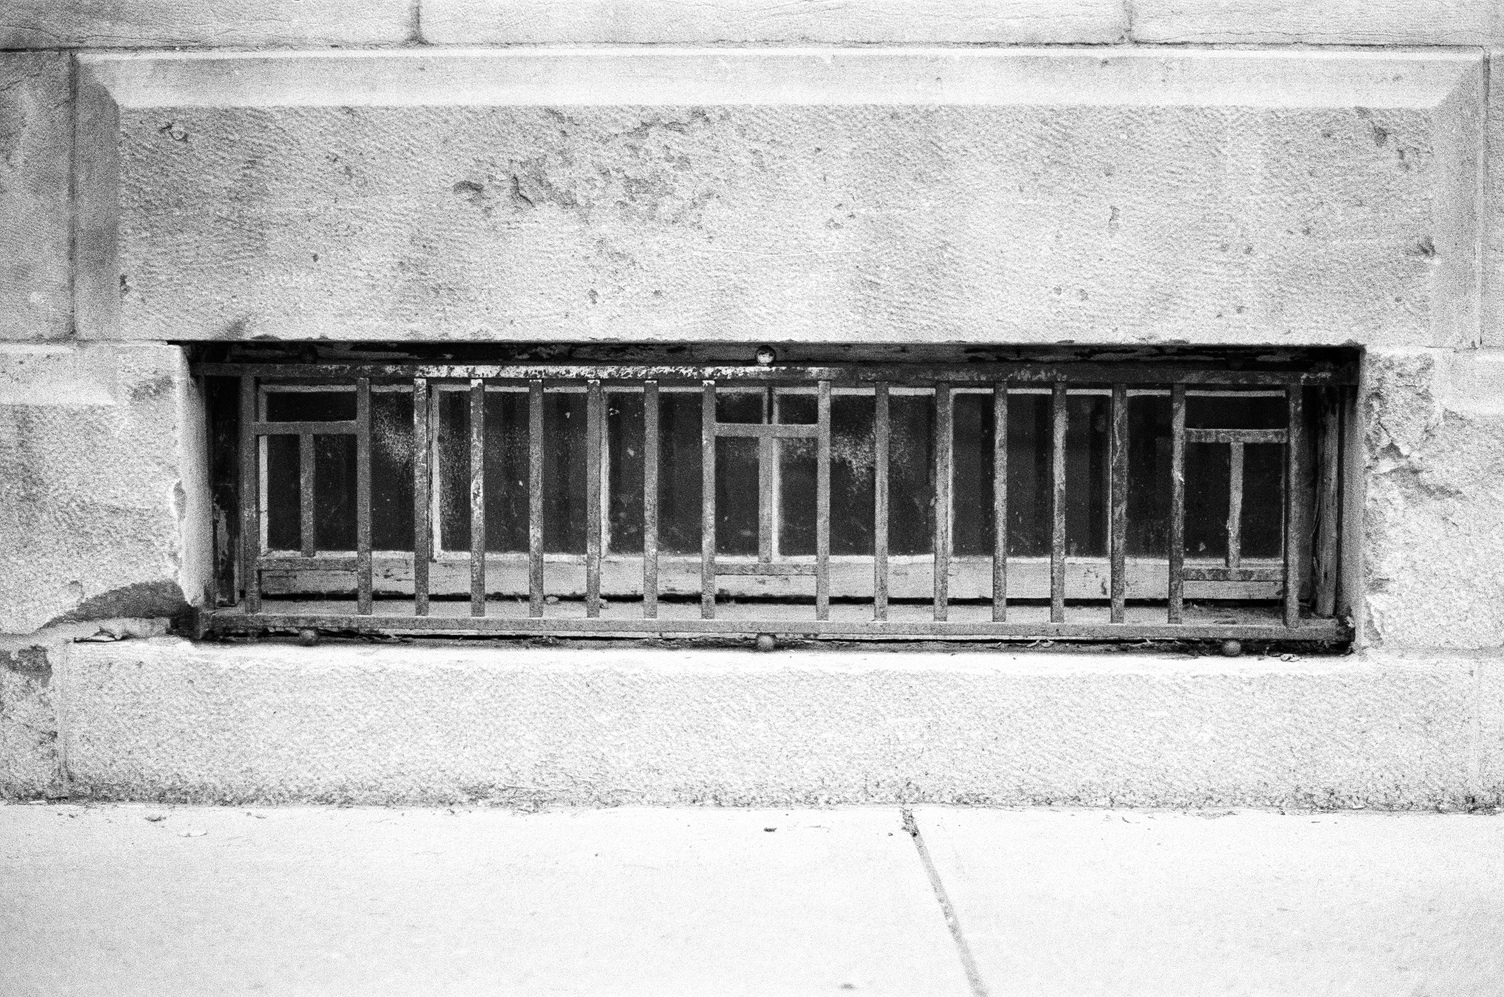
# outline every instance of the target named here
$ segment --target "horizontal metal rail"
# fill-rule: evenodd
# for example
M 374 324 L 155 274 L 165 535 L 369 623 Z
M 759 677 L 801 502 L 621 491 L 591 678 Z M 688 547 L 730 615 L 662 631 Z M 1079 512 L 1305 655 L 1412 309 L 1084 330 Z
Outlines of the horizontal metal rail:
M 209 630 L 228 633 L 302 629 L 481 634 L 755 635 L 765 633 L 847 638 L 1135 640 L 1185 639 L 1346 640 L 1351 631 L 1335 618 L 1337 516 L 1338 406 L 1322 402 L 1314 473 L 1303 458 L 1306 391 L 1332 397 L 1351 381 L 1346 364 L 1299 370 L 1241 370 L 1150 363 L 768 366 L 699 365 L 211 364 L 197 373 L 237 376 L 240 387 L 240 530 L 238 588 L 233 606 L 210 613 Z M 928 559 L 929 620 L 897 612 L 897 598 L 915 598 L 913 576 L 894 582 L 915 558 L 894 558 L 890 548 L 892 396 L 917 391 L 932 397 L 932 538 Z M 1107 622 L 1072 619 L 1083 591 L 1068 529 L 1071 397 L 1088 392 L 1108 400 L 1107 546 L 1100 586 Z M 871 555 L 831 554 L 832 397 L 837 385 L 852 385 L 872 399 L 874 521 Z M 1170 396 L 1168 550 L 1159 567 L 1129 553 L 1129 398 L 1146 392 Z M 659 534 L 663 510 L 659 391 L 669 384 L 687 385 L 700 394 L 700 555 L 664 555 Z M 1048 391 L 1048 556 L 1012 559 L 1016 575 L 1010 581 L 1008 431 L 1010 394 L 1039 394 Z M 373 389 L 388 398 L 398 377 L 412 397 L 413 539 L 411 555 L 373 551 Z M 545 554 L 544 520 L 553 504 L 543 481 L 552 446 L 544 420 L 548 394 L 584 390 L 586 545 L 578 555 Z M 643 391 L 641 549 L 629 568 L 641 615 L 621 617 L 622 552 L 609 539 L 614 480 L 607 421 L 618 382 Z M 1228 448 L 1226 554 L 1220 563 L 1186 557 L 1187 444 Z M 727 556 L 717 542 L 718 444 L 723 438 L 755 444 L 758 473 L 757 556 Z M 318 491 L 314 440 L 327 434 L 356 437 L 355 550 L 321 550 L 314 524 Z M 1274 558 L 1244 558 L 1244 449 L 1253 445 L 1282 446 L 1281 552 Z M 781 445 L 812 447 L 815 475 L 813 556 L 779 555 Z M 300 544 L 296 551 L 267 549 L 266 436 L 297 436 Z M 1284 426 L 1255 429 L 1186 425 L 1192 385 L 1244 388 L 1247 395 L 1283 397 Z M 955 551 L 955 471 L 961 457 L 990 461 L 992 554 L 980 558 Z M 316 382 L 315 388 L 356 392 L 354 420 L 268 420 L 266 399 L 290 379 Z M 263 600 L 285 588 L 285 579 L 329 576 L 350 577 L 356 611 L 263 612 Z M 523 478 L 493 473 L 502 459 L 498 398 L 498 385 L 523 392 L 527 471 Z M 1233 607 L 1210 623 L 1187 617 L 1187 582 L 1195 598 L 1210 585 L 1225 598 L 1278 598 L 1279 620 L 1240 621 Z M 956 453 L 957 395 L 990 393 L 993 434 L 990 455 Z M 440 475 L 464 484 L 469 555 L 441 551 L 436 528 Z M 488 516 L 518 488 L 525 490 L 527 551 L 513 554 L 490 550 Z M 767 582 L 793 601 L 776 614 L 718 614 L 717 596 L 735 587 Z M 439 452 L 440 398 L 464 392 L 462 445 Z M 718 410 L 723 395 L 750 390 L 763 393 L 760 421 L 725 421 Z M 790 384 L 814 394 L 814 422 L 784 421 L 776 386 Z M 849 618 L 853 564 L 871 584 L 867 618 L 832 620 L 833 600 Z M 583 569 L 583 620 L 551 608 L 573 572 Z M 434 597 L 455 596 L 454 564 L 468 567 L 469 616 L 454 615 Z M 389 612 L 393 557 L 405 564 L 411 611 Z M 698 595 L 698 620 L 663 614 L 660 595 Z M 1156 574 L 1162 621 L 1146 622 L 1141 604 L 1147 571 Z M 1010 619 L 1009 609 L 1033 599 L 1048 600 L 1047 619 Z M 988 620 L 951 618 L 968 597 L 986 600 Z M 527 597 L 525 617 L 496 602 L 512 590 Z M 1326 608 L 1319 618 L 1307 613 L 1301 586 L 1315 576 L 1309 604 Z M 796 619 L 800 600 L 813 598 L 813 619 Z M 1313 481 L 1322 499 L 1309 508 L 1303 488 Z M 691 564 L 697 564 L 698 587 L 685 591 Z

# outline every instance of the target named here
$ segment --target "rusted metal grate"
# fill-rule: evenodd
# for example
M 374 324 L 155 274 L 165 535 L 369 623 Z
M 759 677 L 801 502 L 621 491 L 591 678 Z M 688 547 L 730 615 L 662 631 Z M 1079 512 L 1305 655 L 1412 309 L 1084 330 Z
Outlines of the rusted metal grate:
M 1354 378 L 1351 364 L 1325 364 L 1249 369 L 1168 361 L 1119 363 L 815 364 L 707 364 L 219 363 L 200 366 L 205 378 L 236 378 L 239 386 L 239 552 L 235 588 L 205 620 L 212 632 L 354 631 L 525 636 L 786 636 L 838 638 L 1052 640 L 1220 639 L 1337 642 L 1351 637 L 1338 612 L 1342 406 Z M 1048 553 L 1039 557 L 1009 557 L 1009 399 L 1023 393 L 1048 398 Z M 372 399 L 375 391 L 411 397 L 412 551 L 372 550 Z M 927 555 L 893 555 L 890 527 L 894 398 L 926 398 L 932 426 L 932 532 Z M 699 556 L 661 549 L 661 398 L 698 393 L 701 443 Z M 1074 557 L 1067 546 L 1067 458 L 1071 400 L 1082 394 L 1106 399 L 1106 557 Z M 871 551 L 832 555 L 832 395 L 871 399 Z M 1144 394 L 1169 398 L 1169 509 L 1164 557 L 1130 553 L 1130 399 Z M 544 532 L 552 504 L 543 473 L 554 441 L 546 430 L 545 401 L 563 391 L 584 394 L 584 552 L 547 551 Z M 991 463 L 991 553 L 959 554 L 953 541 L 956 400 L 979 394 L 992 419 L 991 453 L 962 455 Z M 526 489 L 526 550 L 498 551 L 487 544 L 488 503 L 487 454 L 497 428 L 486 400 L 506 392 L 526 433 L 526 478 L 502 486 Z M 612 490 L 606 412 L 622 391 L 642 397 L 640 550 L 607 549 Z M 468 551 L 445 551 L 437 526 L 439 396 L 468 402 Z M 1186 556 L 1187 445 L 1225 448 L 1228 471 L 1225 555 Z M 756 551 L 728 554 L 717 540 L 718 448 L 727 440 L 746 441 L 756 451 Z M 318 509 L 317 440 L 334 436 L 354 438 L 354 550 L 321 550 L 315 528 Z M 1244 555 L 1245 449 L 1283 447 L 1282 538 L 1278 557 Z M 791 440 L 814 448 L 814 554 L 783 555 L 778 544 L 779 447 Z M 267 534 L 267 440 L 296 439 L 299 534 L 296 549 L 272 549 Z M 1279 428 L 1187 426 L 1187 399 L 1200 396 L 1279 398 L 1285 417 Z M 271 419 L 267 399 L 289 390 L 353 392 L 353 418 Z M 723 419 L 717 404 L 735 392 L 762 397 L 759 421 Z M 779 391 L 813 395 L 813 421 L 780 419 Z M 468 604 L 452 578 L 468 568 Z M 928 599 L 916 598 L 915 584 L 928 574 Z

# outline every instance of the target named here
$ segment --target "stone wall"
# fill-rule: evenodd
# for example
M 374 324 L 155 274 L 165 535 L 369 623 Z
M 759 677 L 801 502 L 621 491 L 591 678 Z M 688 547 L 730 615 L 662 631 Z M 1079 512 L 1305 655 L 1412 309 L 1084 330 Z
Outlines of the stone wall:
M 165 645 L 149 654 L 69 648 L 99 618 L 139 618 L 142 634 L 201 598 L 211 558 L 202 417 L 179 343 L 253 339 L 1355 345 L 1365 348 L 1354 554 L 1360 558 L 1359 653 L 1349 665 L 1360 678 L 1311 685 L 1332 715 L 1298 714 L 1294 774 L 1223 777 L 1193 768 L 1157 785 L 1132 775 L 1133 765 L 1098 775 L 1132 800 L 1289 801 L 1319 783 L 1331 799 L 1403 806 L 1464 804 L 1504 790 L 1497 666 L 1476 664 L 1504 653 L 1504 12 L 1491 0 L 1272 2 L 873 0 L 791 6 L 774 0 L 381 0 L 266 4 L 232 17 L 220 5 L 12 2 L 0 27 L 0 791 L 279 797 L 312 787 L 268 761 L 248 786 L 226 776 L 175 786 L 160 757 L 126 773 L 110 755 L 192 736 L 182 724 L 218 721 L 175 700 L 197 668 L 269 675 L 314 659 Z M 1473 731 L 1466 761 L 1392 768 L 1392 786 L 1299 739 L 1378 710 L 1396 730 Z M 969 772 L 922 798 L 1013 801 L 1088 798 L 1085 760 L 1027 789 Z M 813 783 L 794 766 L 685 780 L 679 796 L 803 800 Z M 658 783 L 611 772 L 572 802 L 674 798 L 672 759 Z M 854 769 L 895 792 L 911 766 L 850 742 Z M 1150 696 L 1185 705 L 1205 693 L 1236 713 L 1237 683 L 1168 684 Z M 78 661 L 79 727 L 68 730 L 52 662 Z M 489 763 L 517 785 L 571 774 L 521 762 Z M 1398 655 L 1443 697 L 1384 684 Z M 1050 684 L 992 686 L 1046 704 Z M 1279 695 L 1250 700 L 1273 731 Z M 122 709 L 143 725 L 130 732 L 111 719 Z

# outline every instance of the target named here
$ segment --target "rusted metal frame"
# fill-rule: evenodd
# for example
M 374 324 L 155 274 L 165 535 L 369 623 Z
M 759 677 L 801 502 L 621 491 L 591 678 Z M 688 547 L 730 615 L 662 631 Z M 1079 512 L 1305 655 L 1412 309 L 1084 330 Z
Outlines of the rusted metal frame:
M 1186 426 L 1185 384 L 1178 383 L 1172 386 L 1171 400 L 1172 418 L 1171 501 L 1171 513 L 1167 555 L 1168 565 L 1168 623 L 1181 624 L 1183 619 L 1184 585 L 1185 454 Z
M 1187 443 L 1238 444 L 1285 443 L 1287 435 L 1285 429 L 1229 429 L 1187 428 L 1186 433 Z
M 1223 567 L 1187 566 L 1182 569 L 1182 576 L 1185 581 L 1196 581 L 1217 582 L 1222 581 L 1245 582 L 1266 582 L 1281 581 L 1283 577 L 1283 567 Z
M 701 615 L 705 620 L 714 619 L 715 613 L 716 569 L 715 561 L 716 533 L 716 448 L 717 430 L 716 407 L 716 381 L 705 380 L 702 389 L 702 540 L 701 581 Z
M 1302 523 L 1299 483 L 1303 389 L 1299 387 L 1291 387 L 1287 389 L 1288 437 L 1286 444 L 1284 566 L 1284 586 L 1283 613 L 1285 626 L 1294 628 L 1300 621 L 1299 589 L 1300 583 L 1300 542 Z
M 345 629 L 394 633 L 471 633 L 479 635 L 592 634 L 687 636 L 710 634 L 750 637 L 763 633 L 796 636 L 883 639 L 926 638 L 1116 640 L 1125 639 L 1208 639 L 1332 641 L 1350 639 L 1351 629 L 1332 619 L 1307 619 L 1294 629 L 1259 623 L 1201 625 L 1060 623 L 1026 622 L 1021 623 L 921 621 L 824 621 L 791 619 L 739 620 L 677 619 L 672 620 L 618 619 L 500 617 L 377 616 L 361 618 L 340 615 L 259 613 L 251 614 L 220 610 L 210 615 L 209 627 L 218 632 L 313 629 Z
M 782 561 L 770 562 L 736 562 L 723 559 L 719 559 L 716 564 L 717 575 L 759 576 L 809 576 L 814 577 L 818 575 L 818 567 L 816 563 Z
M 1317 616 L 1330 617 L 1336 612 L 1336 604 L 1340 533 L 1339 529 L 1340 515 L 1339 499 L 1342 411 L 1338 389 L 1328 388 L 1323 391 L 1319 430 L 1320 434 L 1320 449 L 1318 454 L 1316 507 L 1317 515 L 1315 565 L 1312 612 Z
M 733 423 L 717 422 L 717 435 L 721 437 L 754 438 L 765 440 L 804 438 L 818 438 L 818 425 L 802 424 L 779 424 Z
M 485 468 L 485 380 L 473 378 L 470 385 L 470 481 L 471 543 L 470 556 L 471 578 L 471 612 L 473 617 L 482 617 L 486 615 L 485 560 L 486 545 L 484 472 Z
M 830 577 L 829 566 L 830 550 L 831 488 L 830 473 L 831 451 L 831 382 L 821 381 L 818 386 L 817 424 L 816 553 L 816 620 L 828 620 L 830 608 Z
M 1126 559 L 1128 508 L 1128 446 L 1129 422 L 1126 384 L 1119 383 L 1113 386 L 1111 409 L 1110 460 L 1111 473 L 1110 496 L 1110 561 L 1111 565 L 1110 622 L 1121 625 L 1125 620 L 1127 581 Z
M 315 532 L 316 518 L 315 465 L 314 436 L 310 433 L 303 433 L 298 437 L 299 455 L 300 540 L 302 553 L 305 558 L 315 557 L 317 551 Z
M 253 433 L 258 436 L 291 435 L 301 436 L 310 435 L 355 435 L 360 432 L 359 419 L 349 421 L 259 421 L 252 424 L 251 428 Z
M 889 533 L 889 473 L 890 439 L 889 387 L 886 382 L 875 385 L 874 410 L 874 510 L 874 618 L 879 621 L 887 620 L 889 575 L 888 563 Z
M 259 394 L 255 376 L 241 376 L 240 381 L 240 459 L 241 569 L 245 606 L 248 612 L 260 612 L 261 604 L 258 563 L 262 552 L 260 520 L 259 453 L 260 443 L 253 429 L 257 416 Z
M 544 382 L 540 379 L 532 379 L 528 385 L 529 412 L 529 612 L 532 617 L 541 618 L 545 611 L 544 568 L 544 493 L 543 489 L 544 445 Z
M 948 614 L 949 564 L 951 531 L 953 459 L 953 402 L 949 383 L 940 382 L 934 386 L 935 411 L 935 467 L 935 482 L 933 520 L 933 611 L 935 621 L 946 621 Z
M 1007 590 L 1008 524 L 1007 468 L 1008 442 L 1008 395 L 1006 382 L 1000 382 L 993 385 L 994 432 L 993 437 L 993 486 L 994 550 L 992 562 L 992 619 L 997 622 L 1006 622 Z
M 643 497 L 644 507 L 643 530 L 643 612 L 645 618 L 652 619 L 658 615 L 658 496 L 659 456 L 659 409 L 658 382 L 649 380 L 644 386 L 644 434 Z
M 370 379 L 362 377 L 356 380 L 357 421 L 361 427 L 356 439 L 357 464 L 356 497 L 357 570 L 357 610 L 360 615 L 370 615 L 372 611 L 372 515 Z
M 414 496 L 413 501 L 414 525 L 414 552 L 413 556 L 415 613 L 420 616 L 428 614 L 432 531 L 430 485 L 432 470 L 432 449 L 429 425 L 429 388 L 427 378 L 414 378 L 413 383 Z
M 1052 392 L 1052 530 L 1051 553 L 1051 621 L 1057 623 L 1064 622 L 1065 604 L 1066 504 L 1066 438 L 1068 424 L 1067 385 L 1057 381 Z
M 1230 569 L 1237 569 L 1241 564 L 1242 524 L 1242 514 L 1244 483 L 1244 443 L 1235 441 L 1229 444 L 1229 490 L 1228 515 L 1226 524 L 1227 536 L 1226 566 Z
M 1230 370 L 1187 362 L 1126 361 L 1119 363 L 1085 361 L 1074 363 L 993 362 L 968 364 L 861 363 L 806 365 L 704 364 L 461 364 L 352 362 L 316 364 L 261 362 L 204 364 L 195 369 L 198 374 L 231 376 L 248 375 L 278 379 L 346 379 L 361 376 L 377 379 L 425 377 L 436 380 L 589 380 L 636 383 L 651 379 L 662 382 L 714 380 L 718 382 L 816 382 L 824 379 L 840 385 L 886 382 L 946 382 L 955 385 L 990 384 L 1000 380 L 1047 385 L 1057 382 L 1146 385 L 1173 382 L 1194 385 L 1263 386 L 1356 384 L 1357 374 L 1354 364 L 1311 364 L 1298 369 Z
M 603 432 L 604 410 L 601 381 L 592 379 L 588 384 L 587 399 L 586 454 L 586 501 L 587 511 L 586 534 L 586 617 L 599 617 L 601 610 L 600 582 L 602 547 L 602 531 L 604 511 L 602 480 Z

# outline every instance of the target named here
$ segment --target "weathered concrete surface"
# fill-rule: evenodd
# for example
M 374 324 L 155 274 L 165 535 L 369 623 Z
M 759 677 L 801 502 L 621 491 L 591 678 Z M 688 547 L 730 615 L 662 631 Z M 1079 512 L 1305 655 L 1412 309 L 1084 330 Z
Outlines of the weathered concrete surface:
M 1372 46 L 1435 45 L 1484 46 L 1504 38 L 1504 16 L 1495 0 L 1315 0 L 1305 3 L 1291 3 L 1286 0 L 1132 0 L 1130 40 L 1141 43 L 1194 43 L 1359 45 Z
M 107 642 L 121 639 L 163 636 L 167 628 L 164 620 L 114 619 L 54 625 L 29 635 L 0 635 L 0 798 L 63 797 L 69 793 L 60 746 L 60 687 L 53 685 L 54 666 L 68 645 L 76 641 Z
M 69 57 L 63 53 L 0 53 L 0 340 L 61 338 L 70 334 L 72 318 L 69 258 L 71 232 L 70 173 L 72 158 L 72 106 Z
M 591 0 L 585 3 L 562 0 L 425 0 L 422 6 L 422 35 L 432 44 L 486 44 L 783 43 L 882 44 L 966 43 L 975 44 L 1115 43 L 1125 39 L 1128 27 L 1127 7 L 1119 0 L 867 0 L 838 4 L 791 4 L 775 0 Z
M 1384 994 L 1484 995 L 1504 992 L 1504 909 L 1497 901 L 1497 884 L 1504 879 L 1504 816 L 1228 813 L 996 811 L 920 808 L 914 816 L 981 973 L 997 994 L 1193 997 L 1208 994 L 1356 997 Z
M 0 346 L 0 633 L 27 633 L 53 620 L 171 615 L 202 596 L 208 573 L 207 461 L 197 393 L 179 348 L 150 345 L 46 346 L 13 344 Z
M 209 801 L 430 802 L 488 801 L 515 804 L 703 803 L 745 805 L 923 802 L 1447 808 L 1499 803 L 1504 783 L 1482 784 L 1475 658 L 1332 658 L 1297 661 L 1091 654 L 680 651 L 659 649 L 565 650 L 433 645 L 218 646 L 163 639 L 70 647 L 62 670 L 67 706 L 65 748 L 76 795 Z
M 971 992 L 933 892 L 896 809 L 802 811 L 641 809 L 523 815 L 497 810 L 459 812 L 287 808 L 263 810 L 45 806 L 0 807 L 0 878 L 7 886 L 0 912 L 0 987 L 9 997 L 257 992 L 379 995 L 425 993 L 732 995 L 884 994 L 963 997 Z
M 1504 644 L 1504 574 L 1499 567 L 1499 541 L 1504 535 L 1504 350 L 1463 351 L 1369 352 L 1366 365 L 1367 465 L 1364 535 L 1367 615 L 1364 641 L 1389 647 L 1496 648 Z
M 194 338 L 1035 342 L 1070 341 L 1474 345 L 1479 339 L 1478 197 L 1483 65 L 1477 56 L 1022 50 L 831 50 L 824 53 L 777 49 L 723 56 L 676 50 L 125 62 L 95 59 L 85 65 L 90 85 L 119 105 L 82 155 L 110 176 L 85 185 L 81 258 L 111 261 L 81 275 L 80 331 L 86 338 Z M 609 94 L 630 107 L 589 106 Z
M 316 4 L 298 0 L 265 0 L 250 7 L 203 0 L 60 0 L 7 0 L 0 32 L 0 48 L 243 46 L 290 46 L 336 44 L 395 44 L 412 39 L 415 27 L 414 0 L 322 0 Z

